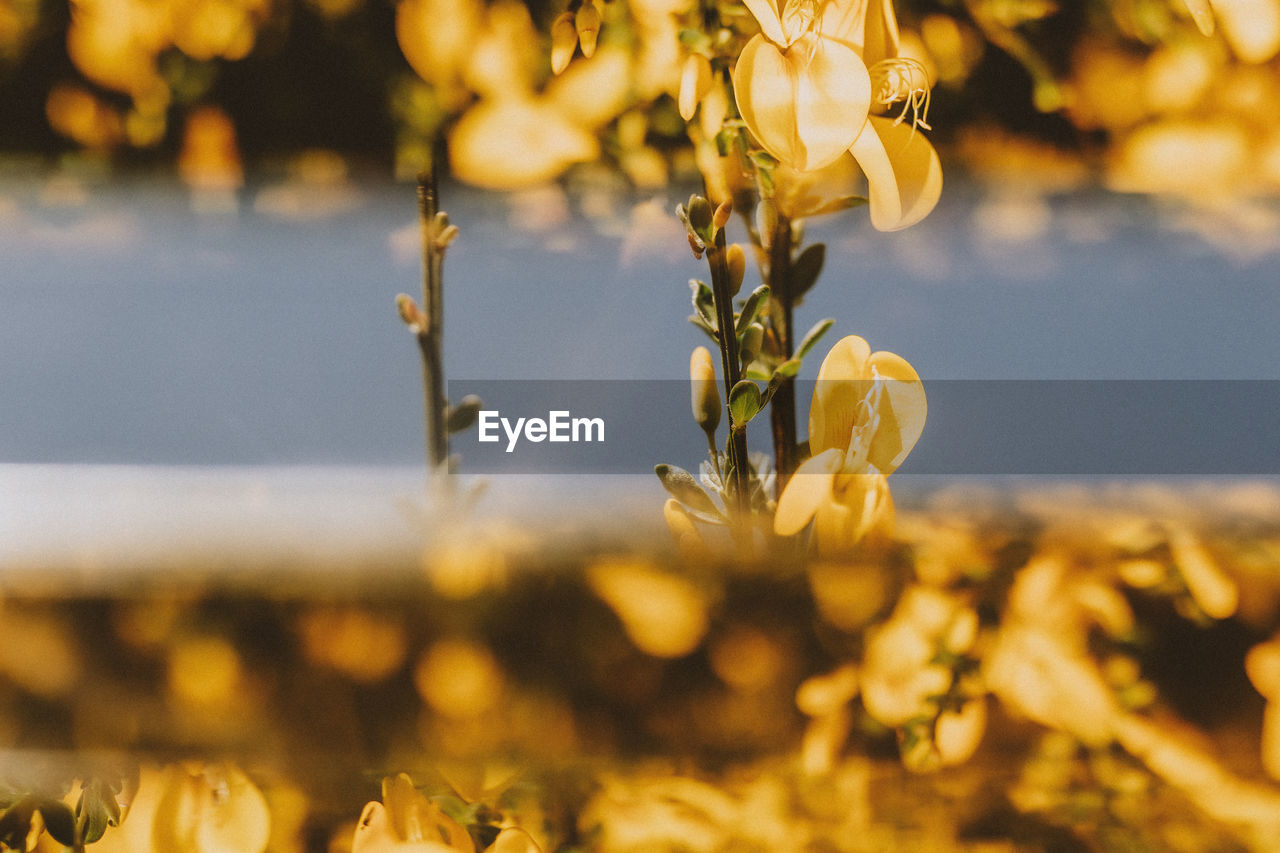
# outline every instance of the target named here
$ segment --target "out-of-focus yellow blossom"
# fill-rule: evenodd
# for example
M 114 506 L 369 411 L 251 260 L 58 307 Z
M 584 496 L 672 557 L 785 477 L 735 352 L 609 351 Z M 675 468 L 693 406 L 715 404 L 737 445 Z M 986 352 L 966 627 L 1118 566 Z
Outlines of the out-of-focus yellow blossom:
M 1225 574 L 1194 535 L 1180 527 L 1174 527 L 1169 532 L 1168 542 L 1172 558 L 1187 586 L 1190 595 L 1204 614 L 1214 619 L 1227 619 L 1235 613 L 1239 599 L 1239 593 L 1235 582 Z
M 486 712 L 498 702 L 503 692 L 505 679 L 498 663 L 486 647 L 466 640 L 441 640 L 432 645 L 424 654 L 415 668 L 414 681 L 420 695 L 435 712 L 453 718 L 474 718 Z
M 797 690 L 795 699 L 797 708 L 811 719 L 802 738 L 800 757 L 801 767 L 809 774 L 826 774 L 833 769 L 852 727 L 852 715 L 848 705 L 857 694 L 859 686 L 859 674 L 855 665 L 846 663 L 829 673 L 807 679 Z
M 1245 658 L 1245 670 L 1255 689 L 1267 700 L 1264 711 L 1261 736 L 1261 751 L 1264 770 L 1274 779 L 1280 779 L 1280 634 L 1250 649 Z
M 266 798 L 244 773 L 232 765 L 187 763 L 160 768 L 150 765 L 141 767 L 138 787 L 131 800 L 124 820 L 118 826 L 108 827 L 102 838 L 90 846 L 101 853 L 166 853 L 179 850 L 195 853 L 264 853 L 272 826 Z
M 1264 63 L 1273 58 L 1280 49 L 1280 4 L 1274 0 L 1211 0 L 1210 6 L 1223 36 L 1235 54 L 1242 60 L 1249 63 Z
M 743 48 L 734 72 L 734 86 L 741 117 L 761 145 L 780 162 L 801 172 L 823 168 L 850 152 L 866 176 L 872 225 L 879 230 L 893 231 L 915 224 L 933 209 L 941 192 L 942 175 L 936 152 L 919 131 L 926 126 L 930 82 L 920 62 L 900 56 L 898 28 L 890 0 L 832 0 L 818 9 L 801 0 L 749 0 L 747 4 L 763 30 Z M 872 114 L 902 105 L 896 118 Z
M 695 53 L 690 55 L 683 63 L 678 101 L 678 107 L 682 118 L 686 121 L 692 120 L 698 106 L 711 90 L 713 85 L 712 69 L 709 61 L 705 55 Z
M 398 618 L 374 613 L 360 608 L 325 608 L 317 609 L 301 617 L 299 627 L 305 656 L 315 664 L 331 668 L 361 683 L 372 684 L 384 681 L 403 666 L 407 648 L 406 631 Z
M 122 140 L 124 133 L 121 117 L 115 110 L 81 87 L 67 84 L 60 84 L 53 87 L 46 101 L 46 117 L 54 130 L 88 149 L 110 149 Z
M 932 588 L 916 586 L 905 591 L 889 620 L 869 634 L 861 674 L 863 704 L 869 714 L 885 725 L 895 727 L 931 712 L 933 697 L 947 693 L 953 678 L 952 669 L 936 661 L 940 652 L 963 654 L 970 650 L 976 638 L 977 614 L 957 597 Z
M 1008 709 L 1049 727 L 1071 733 L 1088 744 L 1101 745 L 1109 740 L 1119 710 L 1113 692 L 1088 650 L 1088 627 L 1098 621 L 1112 629 L 1125 629 L 1133 623 L 1123 598 L 1114 588 L 1089 581 L 1081 583 L 1068 577 L 1066 561 L 1048 554 L 1034 560 L 1020 572 L 1009 596 L 1009 604 L 993 647 L 984 659 L 984 674 L 988 687 Z
M 576 163 L 589 162 L 599 157 L 598 129 L 621 114 L 630 104 L 631 57 L 622 47 L 583 50 L 590 58 L 574 64 L 544 88 L 539 88 L 543 64 L 538 35 L 526 6 L 516 0 L 505 0 L 489 5 L 471 0 L 448 4 L 433 0 L 403 0 L 397 10 L 397 38 L 413 69 L 431 85 L 444 111 L 462 114 L 449 134 L 449 156 L 453 174 L 463 181 L 491 189 L 524 189 L 548 182 Z
M 447 101 L 457 97 L 470 53 L 484 23 L 484 6 L 473 0 L 403 0 L 396 6 L 396 35 L 401 51 L 416 73 L 433 86 L 437 94 Z
M 383 780 L 382 802 L 369 802 L 363 810 L 351 846 L 352 853 L 391 853 L 396 850 L 405 853 L 475 853 L 475 846 L 466 830 L 418 791 L 405 773 Z
M 607 559 L 594 564 L 587 570 L 587 581 L 592 589 L 618 616 L 628 636 L 640 650 L 655 657 L 674 658 L 688 655 L 699 645 L 708 628 L 707 602 L 703 593 L 687 580 L 661 571 L 643 560 Z
M 810 409 L 809 440 L 812 457 L 801 464 L 779 498 L 774 527 L 778 535 L 794 535 L 814 519 L 820 553 L 846 551 L 870 531 L 892 521 L 892 503 L 886 479 L 903 461 L 923 431 L 927 407 L 923 386 L 915 370 L 902 358 L 886 351 L 872 353 L 864 338 L 849 335 L 833 346 L 820 370 Z

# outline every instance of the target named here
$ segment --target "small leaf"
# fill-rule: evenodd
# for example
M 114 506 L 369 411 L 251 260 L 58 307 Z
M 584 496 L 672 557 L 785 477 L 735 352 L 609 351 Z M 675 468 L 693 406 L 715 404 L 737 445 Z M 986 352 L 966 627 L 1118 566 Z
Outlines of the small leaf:
M 37 807 L 44 822 L 46 831 L 53 839 L 64 846 L 71 847 L 76 844 L 76 820 L 70 807 L 65 803 L 55 800 L 46 800 L 39 803 Z
M 826 248 L 824 244 L 818 243 L 809 246 L 796 257 L 791 267 L 789 280 L 791 297 L 795 300 L 801 298 L 815 283 L 824 265 Z
M 744 379 L 739 381 L 731 390 L 728 404 L 732 419 L 732 423 L 735 428 L 745 427 L 755 415 L 759 413 L 762 404 L 759 388 L 753 381 Z
M 718 338 L 715 328 L 708 324 L 705 319 L 697 315 L 690 315 L 688 319 L 693 324 L 701 329 L 710 336 L 712 340 L 718 342 Z
M 774 395 L 788 377 L 780 370 L 774 372 L 770 378 L 764 394 L 762 396 L 762 407 L 768 405 Z
M 794 377 L 798 373 L 801 366 L 801 361 L 797 358 L 793 358 L 784 362 L 777 367 L 774 372 L 773 376 L 780 376 L 785 379 Z
M 675 465 L 662 463 L 655 466 L 655 473 L 659 478 L 664 488 L 674 497 L 691 510 L 716 515 L 720 514 L 710 497 L 697 483 L 689 472 Z
M 696 279 L 690 279 L 690 286 L 693 306 L 696 314 L 703 318 L 706 324 L 713 331 L 717 328 L 717 324 L 713 290 L 708 284 Z
M 834 318 L 826 318 L 811 327 L 797 347 L 793 359 L 798 360 L 803 359 L 813 348 L 821 338 L 832 326 L 835 322 Z
M 469 428 L 475 423 L 483 406 L 482 400 L 477 395 L 467 395 L 458 404 L 449 406 L 446 411 L 446 429 L 451 434 L 460 432 Z
M 743 373 L 744 378 L 757 381 L 770 381 L 772 374 L 764 365 L 757 361 L 748 366 Z
M 759 150 L 751 153 L 750 158 L 755 165 L 762 168 L 769 169 L 775 168 L 778 164 L 778 160 L 763 150 Z
M 729 127 L 724 127 L 715 135 L 715 142 L 718 154 L 722 157 L 728 157 L 733 151 L 739 135 L 738 131 Z
M 735 324 L 735 333 L 741 335 L 756 318 L 761 308 L 767 301 L 771 293 L 769 285 L 760 285 L 747 298 Z

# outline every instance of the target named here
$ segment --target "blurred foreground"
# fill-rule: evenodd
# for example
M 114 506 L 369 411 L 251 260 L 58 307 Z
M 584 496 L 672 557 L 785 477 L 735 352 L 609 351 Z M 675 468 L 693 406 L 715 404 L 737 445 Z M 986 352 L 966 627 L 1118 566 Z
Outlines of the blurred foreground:
M 105 547 L 58 567 L 9 557 L 4 575 L 0 654 L 5 840 L 25 839 L 33 804 L 81 797 L 79 780 L 121 782 L 143 767 L 136 811 L 89 849 L 164 850 L 163 837 L 191 838 L 189 850 L 345 850 L 364 802 L 378 799 L 382 777 L 406 771 L 427 800 L 389 780 L 387 813 L 444 814 L 463 831 L 448 849 L 482 849 L 510 825 L 539 850 L 1272 850 L 1280 827 L 1279 659 L 1280 595 L 1280 488 L 1268 480 L 1135 483 L 961 482 L 900 487 L 896 539 L 856 565 L 723 562 L 688 541 L 682 553 L 647 533 L 553 522 L 525 492 L 523 511 L 508 501 L 506 517 L 427 513 L 407 479 L 364 480 L 360 504 L 387 510 L 378 529 L 403 531 L 394 547 L 333 572 L 308 569 L 306 549 L 279 544 L 344 512 L 342 500 L 312 501 L 313 519 L 283 513 L 290 492 L 265 490 L 239 516 L 277 515 L 276 540 L 221 549 L 208 562 L 174 544 L 168 566 Z

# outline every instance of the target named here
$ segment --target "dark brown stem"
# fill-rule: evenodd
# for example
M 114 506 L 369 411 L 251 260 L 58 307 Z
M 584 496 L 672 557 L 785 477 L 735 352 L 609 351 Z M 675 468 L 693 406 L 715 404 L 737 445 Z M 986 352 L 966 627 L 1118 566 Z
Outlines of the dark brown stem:
M 783 361 L 789 359 L 794 355 L 795 338 L 793 324 L 793 300 L 790 283 L 790 273 L 792 254 L 792 235 L 791 222 L 787 217 L 779 215 L 771 236 L 770 252 L 769 281 L 772 297 L 776 301 L 782 325 L 774 328 Z M 795 390 L 794 379 L 788 378 L 780 384 L 770 403 L 771 428 L 775 457 L 777 495 L 781 495 L 783 489 L 798 465 Z
M 439 211 L 437 182 L 434 167 L 418 176 L 418 201 L 422 236 L 423 284 L 422 300 L 428 320 L 417 336 L 423 361 L 426 449 L 430 472 L 438 472 L 449 457 L 449 443 L 446 422 L 447 399 L 444 386 L 443 348 L 442 337 L 443 297 L 442 291 L 443 249 L 439 244 L 435 220 Z

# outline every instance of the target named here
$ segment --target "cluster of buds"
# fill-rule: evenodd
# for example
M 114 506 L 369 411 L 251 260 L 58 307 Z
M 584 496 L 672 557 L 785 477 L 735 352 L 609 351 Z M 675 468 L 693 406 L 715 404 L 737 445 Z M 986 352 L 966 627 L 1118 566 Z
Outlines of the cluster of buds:
M 602 22 L 602 17 L 599 7 L 591 0 L 581 0 L 581 2 L 571 2 L 568 9 L 555 19 L 551 27 L 551 60 L 553 73 L 558 75 L 567 69 L 579 45 L 584 57 L 591 58 L 595 51 Z
M 714 208 L 708 198 L 695 194 L 690 197 L 688 205 L 678 205 L 676 211 L 677 216 L 686 229 L 689 245 L 696 259 L 701 259 L 708 249 L 715 246 L 718 232 L 727 225 L 732 214 L 732 202 L 727 200 Z M 737 276 L 738 284 L 741 285 L 741 277 Z

